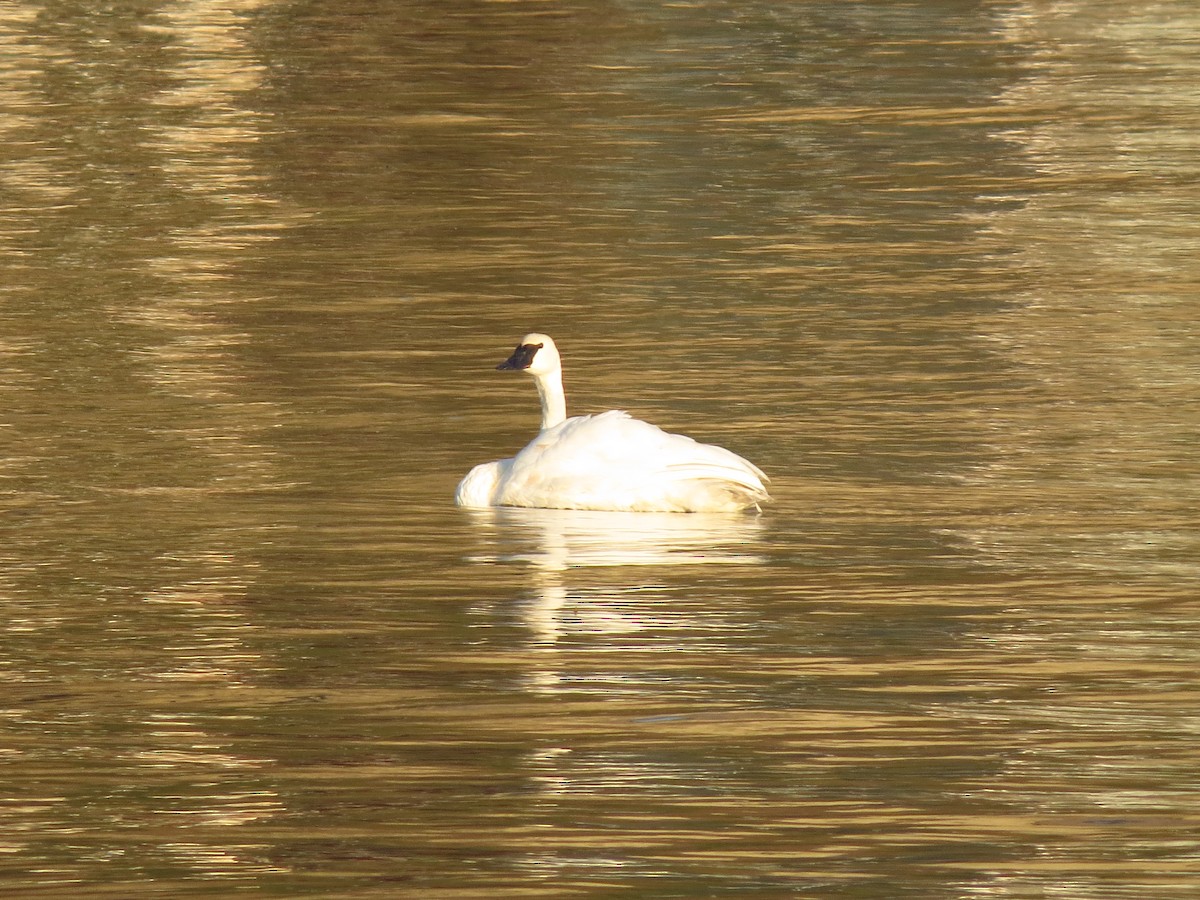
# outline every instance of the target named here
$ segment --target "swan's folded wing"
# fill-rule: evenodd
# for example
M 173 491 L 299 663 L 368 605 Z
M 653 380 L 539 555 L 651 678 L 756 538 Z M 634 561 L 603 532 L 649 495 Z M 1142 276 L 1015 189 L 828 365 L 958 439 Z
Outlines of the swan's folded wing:
M 700 443 L 688 437 L 669 433 L 617 410 L 598 415 L 572 418 L 539 434 L 515 459 L 503 485 L 501 502 L 510 505 L 584 508 L 688 511 L 750 507 L 769 497 L 763 483 L 765 476 L 757 467 L 725 448 Z

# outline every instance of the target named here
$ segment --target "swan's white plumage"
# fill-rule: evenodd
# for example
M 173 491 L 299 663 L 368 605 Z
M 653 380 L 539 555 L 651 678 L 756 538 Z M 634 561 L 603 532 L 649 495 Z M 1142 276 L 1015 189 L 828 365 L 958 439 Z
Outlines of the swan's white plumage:
M 516 457 L 478 465 L 460 482 L 455 499 L 458 505 L 468 507 L 504 506 L 654 512 L 716 512 L 752 509 L 769 497 L 764 486 L 765 474 L 750 462 L 721 447 L 699 443 L 683 435 L 671 434 L 620 411 L 566 418 L 561 385 L 561 365 L 552 340 L 543 334 L 528 334 L 505 367 L 511 368 L 525 348 L 525 368 L 536 378 L 543 407 L 543 429 Z M 527 348 L 534 348 L 530 365 Z

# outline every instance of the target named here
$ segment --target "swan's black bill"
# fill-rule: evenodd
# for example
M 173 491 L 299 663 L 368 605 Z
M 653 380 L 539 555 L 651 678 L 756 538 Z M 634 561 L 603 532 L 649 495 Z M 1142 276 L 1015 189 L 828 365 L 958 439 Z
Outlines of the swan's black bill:
M 518 345 L 509 359 L 497 366 L 497 370 L 523 370 L 530 367 L 537 352 L 544 344 L 524 344 Z

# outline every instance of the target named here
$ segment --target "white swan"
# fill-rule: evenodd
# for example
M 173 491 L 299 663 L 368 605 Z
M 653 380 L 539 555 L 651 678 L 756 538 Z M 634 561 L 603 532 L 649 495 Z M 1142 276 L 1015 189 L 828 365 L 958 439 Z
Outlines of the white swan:
M 496 368 L 503 370 L 523 370 L 533 375 L 541 399 L 542 417 L 540 433 L 514 458 L 481 464 L 472 469 L 457 487 L 455 501 L 458 506 L 479 508 L 501 506 L 653 512 L 723 512 L 758 509 L 758 504 L 768 498 L 764 473 L 750 462 L 721 447 L 699 443 L 688 437 L 669 433 L 620 411 L 567 418 L 559 353 L 552 339 L 542 333 L 526 334 L 509 359 Z

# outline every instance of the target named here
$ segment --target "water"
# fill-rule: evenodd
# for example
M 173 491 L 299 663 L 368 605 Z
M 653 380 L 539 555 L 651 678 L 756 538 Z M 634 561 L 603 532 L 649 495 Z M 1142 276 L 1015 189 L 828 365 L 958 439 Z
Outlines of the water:
M 72 7 L 31 1 L 0 12 L 0 259 L 0 595 L 3 599 L 0 882 L 10 896 L 652 897 L 1001 898 L 1194 897 L 1200 888 L 1197 624 L 1200 386 L 1196 12 L 1189 3 L 644 4 L 591 2 L 290 4 L 242 0 Z M 572 410 L 617 408 L 742 453 L 770 472 L 775 501 L 760 518 L 455 510 L 449 497 L 470 465 L 514 453 L 537 428 L 532 385 L 492 368 L 534 327 L 559 340 Z

